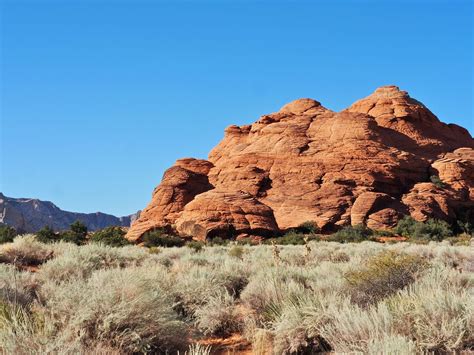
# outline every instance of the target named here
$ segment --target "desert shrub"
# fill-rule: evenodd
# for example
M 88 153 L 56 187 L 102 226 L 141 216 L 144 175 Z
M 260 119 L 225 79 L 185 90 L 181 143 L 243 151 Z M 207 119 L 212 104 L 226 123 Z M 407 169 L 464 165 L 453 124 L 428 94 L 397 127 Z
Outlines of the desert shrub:
M 443 188 L 445 187 L 445 183 L 441 180 L 439 176 L 435 175 L 431 175 L 430 177 L 430 181 L 437 187 L 439 188 Z
M 144 234 L 142 238 L 145 246 L 148 247 L 179 247 L 184 246 L 185 242 L 182 238 L 175 236 L 167 234 L 163 229 L 154 229 L 156 230 L 149 231 Z
M 180 321 L 173 308 L 174 302 L 163 283 L 167 280 L 166 272 L 158 267 L 151 268 L 147 266 L 142 268 L 113 269 L 96 271 L 90 278 L 85 280 L 77 279 L 73 282 L 68 282 L 50 290 L 46 303 L 48 317 L 46 321 L 50 322 L 55 325 L 56 333 L 54 337 L 71 341 L 78 342 L 85 347 L 90 347 L 98 343 L 104 343 L 123 353 L 137 353 L 142 352 L 163 353 L 177 350 L 186 346 L 187 332 L 184 322 Z
M 232 296 L 225 290 L 222 292 L 217 292 L 211 295 L 205 300 L 205 304 L 196 309 L 194 313 L 195 323 L 198 329 L 206 335 L 212 335 L 225 337 L 238 330 L 239 324 L 239 315 Z
M 313 221 L 307 221 L 302 223 L 298 226 L 290 229 L 292 231 L 299 234 L 315 234 L 320 232 L 320 229 L 317 224 Z
M 62 232 L 58 234 L 59 239 L 66 242 L 71 243 L 78 245 L 84 244 L 86 242 L 87 234 L 87 228 L 83 223 L 79 221 L 76 221 L 70 225 L 70 230 Z
M 236 245 L 229 249 L 228 254 L 229 256 L 234 257 L 239 259 L 243 259 L 242 258 L 245 252 L 244 248 L 242 246 Z
M 432 269 L 418 281 L 386 300 L 385 302 L 393 317 L 393 328 L 397 333 L 414 340 L 420 353 L 454 353 L 471 348 L 474 343 L 474 302 L 472 296 L 472 283 L 469 288 L 462 280 L 462 275 L 444 267 L 437 267 Z
M 51 243 L 59 241 L 60 239 L 59 235 L 56 233 L 54 231 L 51 227 L 47 226 L 45 226 L 36 233 L 36 237 L 39 242 L 46 243 Z
M 91 244 L 78 247 L 72 245 L 58 256 L 44 264 L 37 275 L 43 280 L 51 280 L 55 283 L 59 283 L 67 280 L 88 278 L 94 271 L 102 269 L 123 268 L 140 265 L 145 261 L 148 256 L 146 251 L 137 247 L 132 246 L 120 248 L 116 248 L 95 244 Z
M 452 231 L 449 224 L 445 221 L 433 219 L 429 219 L 423 223 L 419 222 L 415 227 L 413 238 L 440 241 L 444 239 L 452 236 Z
M 213 246 L 218 245 L 227 245 L 229 244 L 229 240 L 224 239 L 220 237 L 216 237 L 209 240 L 208 243 Z
M 115 247 L 120 247 L 125 246 L 131 244 L 125 237 L 125 231 L 121 227 L 111 226 L 95 232 L 92 235 L 90 239 L 92 243 L 99 243 L 110 246 Z
M 32 266 L 41 264 L 54 256 L 54 249 L 51 247 L 38 241 L 35 236 L 30 234 L 30 235 L 17 236 L 12 243 L 3 244 L 0 248 L 0 262 L 12 263 L 18 266 Z
M 456 236 L 446 238 L 446 239 L 451 245 L 458 246 L 470 246 L 472 242 L 473 238 L 472 235 L 466 233 L 462 233 Z
M 458 212 L 457 220 L 455 226 L 458 232 L 469 234 L 474 236 L 474 208 L 467 208 L 464 210 L 462 210 Z
M 326 314 L 327 300 L 319 294 L 307 294 L 303 295 L 285 300 L 279 308 L 272 321 L 266 325 L 271 331 L 273 335 L 273 349 L 275 353 L 282 354 L 294 354 L 298 353 L 309 354 L 313 354 L 331 351 L 331 346 L 320 335 L 320 329 L 322 325 L 328 321 Z
M 280 237 L 267 239 L 264 244 L 292 245 L 303 245 L 307 243 L 308 241 L 316 239 L 316 237 L 305 234 L 299 233 L 294 231 L 290 231 Z
M 329 237 L 328 240 L 342 243 L 353 242 L 360 242 L 370 240 L 372 240 L 373 232 L 372 230 L 363 225 L 358 225 L 354 226 L 346 226 Z
M 414 282 L 421 272 L 425 270 L 428 266 L 426 262 L 423 258 L 418 256 L 399 253 L 391 251 L 387 251 L 368 259 L 362 269 L 350 271 L 344 275 L 349 285 L 349 293 L 353 302 L 364 306 L 375 303 Z
M 305 235 L 296 233 L 294 232 L 289 232 L 282 236 L 283 237 L 269 239 L 266 243 L 274 243 L 280 245 L 301 245 L 305 244 Z
M 237 244 L 240 245 L 257 245 L 260 243 L 255 240 L 256 239 L 249 237 L 245 237 L 247 238 L 242 238 L 236 241 Z
M 394 230 L 395 232 L 396 233 L 409 238 L 409 237 L 413 236 L 415 229 L 415 228 L 418 223 L 415 219 L 410 216 L 405 215 L 401 220 L 399 220 Z
M 5 225 L 1 224 L 0 227 L 0 244 L 12 242 L 14 238 L 17 234 L 16 230 L 12 227 Z
M 26 307 L 34 301 L 36 297 L 36 291 L 38 284 L 33 275 L 28 272 L 21 272 L 11 265 L 0 264 L 0 304 L 9 304 L 15 307 L 17 306 Z
M 304 294 L 308 285 L 306 277 L 292 270 L 286 270 L 283 272 L 277 268 L 272 270 L 266 270 L 265 273 L 259 273 L 251 278 L 246 288 L 242 292 L 240 299 L 246 306 L 255 311 L 259 322 L 266 322 L 271 321 L 280 314 L 280 309 L 286 300 L 295 298 Z
M 440 241 L 453 235 L 450 225 L 446 222 L 441 220 L 433 219 L 429 219 L 425 222 L 421 222 L 414 220 L 411 216 L 406 216 L 399 221 L 395 229 L 395 232 L 404 236 L 415 239 L 424 240 L 431 240 Z
M 328 319 L 320 328 L 320 336 L 330 344 L 335 353 L 369 353 L 369 347 L 372 342 L 379 343 L 391 334 L 392 321 L 392 317 L 387 307 L 381 306 L 364 309 L 344 301 L 342 304 L 332 306 L 326 312 Z
M 200 252 L 203 248 L 205 244 L 203 242 L 197 241 L 189 241 L 191 242 L 187 242 L 186 245 L 187 247 L 195 251 L 196 252 Z

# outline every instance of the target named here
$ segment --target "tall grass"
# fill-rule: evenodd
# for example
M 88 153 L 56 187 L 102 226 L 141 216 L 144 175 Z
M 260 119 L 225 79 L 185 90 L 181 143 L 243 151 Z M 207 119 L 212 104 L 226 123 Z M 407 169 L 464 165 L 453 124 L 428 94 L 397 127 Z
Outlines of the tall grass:
M 244 336 L 255 354 L 288 354 L 332 351 L 336 353 L 403 354 L 434 352 L 440 353 L 469 351 L 474 348 L 474 250 L 469 246 L 432 242 L 423 245 L 404 243 L 385 245 L 366 241 L 356 244 L 312 241 L 305 245 L 276 246 L 269 245 L 245 246 L 223 245 L 207 246 L 198 252 L 190 248 L 161 248 L 155 254 L 136 246 L 116 248 L 95 244 L 80 246 L 64 243 L 42 244 L 30 235 L 0 246 L 0 353 L 58 353 L 65 354 L 88 353 L 126 354 L 131 353 L 206 354 L 214 352 L 213 347 L 199 345 L 200 338 L 225 337 L 238 333 Z M 37 265 L 35 270 L 25 269 L 25 265 Z

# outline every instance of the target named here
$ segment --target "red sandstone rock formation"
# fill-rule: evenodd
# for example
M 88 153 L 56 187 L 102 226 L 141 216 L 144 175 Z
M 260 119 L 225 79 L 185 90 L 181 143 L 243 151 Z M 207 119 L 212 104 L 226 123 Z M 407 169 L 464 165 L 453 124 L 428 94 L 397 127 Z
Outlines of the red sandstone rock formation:
M 300 99 L 287 104 L 278 112 L 263 116 L 252 125 L 227 127 L 223 140 L 210 152 L 208 160 L 182 159 L 165 172 L 162 182 L 155 190 L 151 202 L 131 228 L 127 236 L 131 240 L 139 240 L 143 233 L 153 228 L 166 226 L 174 228 L 178 233 L 202 240 L 210 237 L 244 233 L 263 235 L 296 226 L 306 221 L 314 221 L 324 230 L 331 231 L 343 225 L 365 223 L 371 228 L 382 229 L 394 226 L 403 215 L 408 214 L 419 220 L 435 217 L 449 220 L 455 218 L 460 209 L 474 208 L 474 141 L 466 129 L 453 124 L 444 124 L 422 104 L 394 86 L 386 86 L 378 89 L 370 96 L 355 103 L 344 111 L 337 113 L 325 108 L 317 101 L 310 99 Z M 430 180 L 431 175 L 439 176 L 445 187 L 435 186 Z

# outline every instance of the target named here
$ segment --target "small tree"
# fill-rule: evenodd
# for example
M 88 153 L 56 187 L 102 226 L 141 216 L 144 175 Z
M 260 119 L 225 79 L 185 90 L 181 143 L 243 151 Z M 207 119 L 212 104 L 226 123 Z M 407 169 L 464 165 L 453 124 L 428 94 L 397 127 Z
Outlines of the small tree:
M 112 226 L 103 229 L 96 232 L 91 236 L 90 240 L 95 243 L 100 243 L 114 247 L 122 247 L 131 243 L 124 237 L 126 233 L 121 227 Z
M 317 224 L 313 221 L 307 221 L 302 223 L 297 227 L 293 229 L 298 233 L 307 234 L 315 234 L 320 232 L 320 230 Z
M 450 225 L 446 222 L 442 220 L 432 219 L 428 219 L 425 223 L 419 222 L 415 227 L 413 237 L 419 239 L 426 239 L 431 240 L 440 241 L 453 235 Z
M 50 226 L 46 226 L 37 232 L 36 237 L 38 241 L 45 243 L 50 243 L 55 242 L 59 240 L 58 236 Z
M 412 237 L 414 234 L 415 228 L 418 223 L 415 219 L 410 216 L 405 216 L 400 220 L 398 221 L 397 225 L 394 230 L 397 234 L 407 237 Z
M 14 238 L 17 234 L 16 230 L 12 227 L 7 225 L 0 225 L 0 244 L 11 242 L 12 242 Z
M 143 236 L 143 242 L 146 247 L 173 247 L 177 246 L 178 247 L 182 246 L 186 243 L 182 238 L 175 236 L 167 234 L 165 230 L 159 228 L 146 232 Z
M 361 224 L 354 226 L 346 226 L 328 238 L 328 240 L 333 241 L 344 243 L 349 242 L 359 242 L 373 239 L 373 231 L 365 226 Z
M 84 223 L 80 221 L 76 221 L 70 225 L 70 230 L 65 232 L 61 233 L 60 238 L 65 241 L 73 243 L 79 245 L 83 244 L 86 240 L 87 234 L 87 228 Z

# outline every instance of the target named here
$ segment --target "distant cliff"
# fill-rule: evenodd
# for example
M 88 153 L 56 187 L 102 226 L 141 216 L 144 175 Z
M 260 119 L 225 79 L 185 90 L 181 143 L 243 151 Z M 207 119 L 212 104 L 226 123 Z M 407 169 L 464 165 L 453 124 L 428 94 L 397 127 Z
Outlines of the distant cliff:
M 64 211 L 51 202 L 30 198 L 13 198 L 7 197 L 0 192 L 0 223 L 6 224 L 13 227 L 20 232 L 35 232 L 47 225 L 51 227 L 55 230 L 63 230 L 68 229 L 70 224 L 77 220 L 82 222 L 92 231 L 111 226 L 130 226 L 133 221 L 138 218 L 139 212 L 128 216 L 118 217 L 100 212 L 92 213 L 80 213 Z

